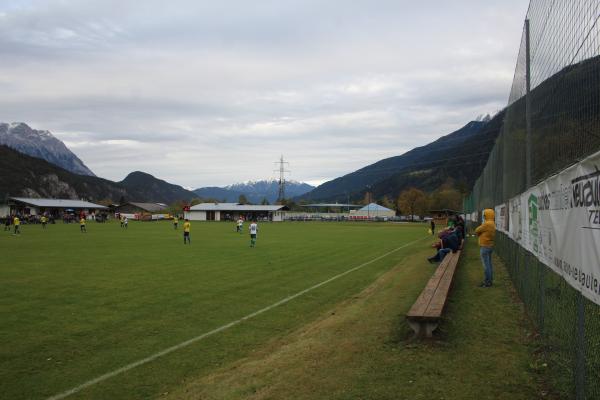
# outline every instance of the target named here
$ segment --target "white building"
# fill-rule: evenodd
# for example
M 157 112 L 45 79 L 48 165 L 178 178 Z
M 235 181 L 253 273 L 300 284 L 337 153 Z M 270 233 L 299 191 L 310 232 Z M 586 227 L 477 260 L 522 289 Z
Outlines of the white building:
M 236 220 L 241 217 L 247 220 L 265 220 L 278 222 L 283 221 L 285 212 L 288 208 L 282 205 L 244 205 L 236 203 L 201 203 L 194 206 L 190 207 L 189 211 L 184 211 L 184 218 L 191 220 L 202 221 L 211 221 Z

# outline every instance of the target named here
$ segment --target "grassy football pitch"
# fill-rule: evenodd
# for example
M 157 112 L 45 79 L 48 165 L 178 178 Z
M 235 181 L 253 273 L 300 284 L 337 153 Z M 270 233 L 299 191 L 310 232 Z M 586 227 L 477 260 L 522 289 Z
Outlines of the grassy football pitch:
M 426 237 L 425 225 L 342 223 L 260 223 L 257 247 L 250 249 L 246 223 L 243 234 L 237 234 L 233 223 L 192 223 L 191 245 L 184 245 L 181 228 L 176 232 L 169 222 L 131 222 L 127 231 L 114 223 L 88 223 L 88 234 L 80 234 L 78 225 L 57 223 L 44 230 L 38 225 L 24 225 L 20 237 L 4 232 L 0 239 L 0 251 L 3 261 L 0 271 L 0 308 L 2 316 L 0 328 L 0 394 L 7 399 L 44 399 L 63 393 L 84 383 L 236 321 L 368 262 L 362 267 L 300 295 L 284 303 L 153 360 L 84 388 L 67 397 L 125 399 L 156 397 L 173 390 L 190 379 L 212 371 L 249 354 L 269 341 L 282 336 L 313 320 L 333 305 L 358 293 L 417 247 L 426 246 L 426 241 L 407 244 Z

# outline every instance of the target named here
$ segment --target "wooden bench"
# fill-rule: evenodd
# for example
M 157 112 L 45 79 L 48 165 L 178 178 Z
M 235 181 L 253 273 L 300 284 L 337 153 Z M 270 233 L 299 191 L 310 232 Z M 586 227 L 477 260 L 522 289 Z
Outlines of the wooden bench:
M 408 323 L 415 333 L 415 336 L 420 337 L 424 336 L 428 337 L 432 337 L 433 331 L 437 328 L 451 288 L 454 275 L 460 258 L 461 250 L 459 250 L 455 253 L 450 253 L 446 255 L 409 311 L 406 316 Z

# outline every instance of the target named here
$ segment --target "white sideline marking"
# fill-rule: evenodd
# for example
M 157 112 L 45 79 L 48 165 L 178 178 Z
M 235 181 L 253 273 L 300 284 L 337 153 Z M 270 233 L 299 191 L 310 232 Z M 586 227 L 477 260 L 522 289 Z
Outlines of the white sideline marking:
M 163 350 L 145 358 L 134 362 L 112 371 L 90 380 L 78 386 L 56 395 L 47 398 L 47 400 L 56 400 L 63 399 L 82 390 L 95 384 L 152 361 L 160 357 L 190 345 L 205 338 L 225 330 L 288 302 L 313 290 L 364 267 L 385 257 L 397 251 L 409 246 L 430 236 L 429 235 L 424 238 L 419 239 L 408 243 L 386 253 L 362 264 L 346 271 L 315 285 L 283 299 L 273 304 L 245 316 L 239 319 L 210 331 Z

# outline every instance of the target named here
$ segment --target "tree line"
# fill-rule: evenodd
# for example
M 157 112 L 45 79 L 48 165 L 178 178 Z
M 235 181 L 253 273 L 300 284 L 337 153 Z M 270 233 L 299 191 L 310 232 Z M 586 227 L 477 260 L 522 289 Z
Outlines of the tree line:
M 448 209 L 458 211 L 462 210 L 463 200 L 466 194 L 466 190 L 460 185 L 455 185 L 453 181 L 449 180 L 433 192 L 428 193 L 415 187 L 411 187 L 402 191 L 396 198 L 392 198 L 385 196 L 379 199 L 373 199 L 371 192 L 366 192 L 359 204 L 367 205 L 373 201 L 387 208 L 395 210 L 399 215 L 416 215 L 423 216 L 429 214 L 429 210 L 435 210 Z M 227 202 L 223 199 L 209 198 L 199 198 L 193 198 L 190 202 L 184 201 L 179 201 L 175 202 L 169 206 L 169 210 L 173 213 L 181 213 L 184 206 L 192 206 L 201 203 L 213 202 L 218 203 Z M 287 206 L 290 210 L 295 211 L 306 210 L 303 205 L 308 204 L 308 200 L 301 200 L 299 203 L 291 199 L 284 199 L 280 204 Z M 239 195 L 238 204 L 251 204 L 244 195 Z M 270 204 L 266 198 L 259 203 L 265 205 Z
M 414 215 L 423 216 L 429 214 L 429 210 L 437 210 L 448 209 L 457 211 L 461 211 L 463 206 L 463 199 L 466 194 L 465 188 L 455 186 L 452 181 L 448 181 L 432 192 L 428 193 L 415 187 L 411 187 L 404 190 L 394 200 L 385 195 L 379 202 L 382 206 L 395 210 L 402 215 Z M 366 193 L 362 203 L 367 201 L 368 195 Z

